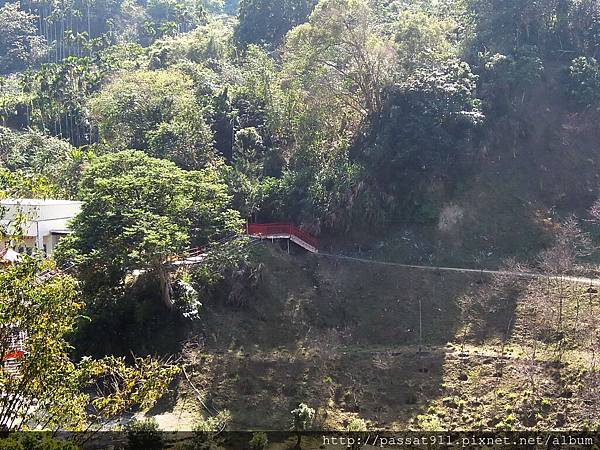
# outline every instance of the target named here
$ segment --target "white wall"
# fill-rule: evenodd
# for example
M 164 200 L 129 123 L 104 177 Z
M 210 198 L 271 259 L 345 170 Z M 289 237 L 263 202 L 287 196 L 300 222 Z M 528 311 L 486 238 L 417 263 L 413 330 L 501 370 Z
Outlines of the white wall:
M 50 256 L 59 237 L 51 234 L 51 230 L 67 230 L 69 227 L 69 223 L 81 210 L 82 202 L 78 202 L 63 200 L 43 200 L 21 199 L 7 199 L 0 201 L 3 223 L 9 223 L 19 216 L 23 217 L 27 222 L 24 226 L 23 232 L 26 236 L 34 239 L 35 247 L 43 251 L 45 243 L 47 254 Z

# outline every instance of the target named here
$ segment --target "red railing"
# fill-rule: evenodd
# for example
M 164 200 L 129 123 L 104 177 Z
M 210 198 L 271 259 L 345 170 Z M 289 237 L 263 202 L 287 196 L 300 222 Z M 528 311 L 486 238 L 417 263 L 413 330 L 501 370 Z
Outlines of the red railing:
M 266 224 L 248 224 L 248 234 L 268 237 L 279 235 L 293 235 L 315 248 L 318 248 L 319 242 L 316 238 L 291 224 L 281 223 L 270 223 Z
M 23 358 L 25 354 L 24 351 L 20 350 L 14 350 L 6 353 L 3 357 L 4 361 L 8 360 L 12 360 L 19 359 Z

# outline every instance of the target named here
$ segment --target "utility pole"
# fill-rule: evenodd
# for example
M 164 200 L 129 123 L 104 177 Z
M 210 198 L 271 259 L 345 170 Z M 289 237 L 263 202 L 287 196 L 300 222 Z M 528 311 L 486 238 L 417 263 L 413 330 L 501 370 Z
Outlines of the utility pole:
M 418 300 L 419 304 L 419 346 L 418 350 L 419 360 L 419 370 L 421 373 L 425 373 L 424 366 L 423 367 L 422 348 L 422 302 L 420 296 Z
M 421 355 L 422 351 L 422 305 L 421 298 L 419 298 L 419 346 L 419 355 Z

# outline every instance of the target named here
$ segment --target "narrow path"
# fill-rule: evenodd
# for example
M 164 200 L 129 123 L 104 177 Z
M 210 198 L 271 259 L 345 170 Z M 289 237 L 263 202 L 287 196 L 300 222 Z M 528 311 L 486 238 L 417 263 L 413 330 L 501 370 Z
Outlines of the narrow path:
M 585 284 L 589 286 L 600 286 L 600 279 L 571 276 L 558 276 L 532 272 L 519 272 L 500 270 L 476 269 L 449 267 L 437 266 L 415 265 L 406 264 L 377 260 L 353 257 L 328 253 L 319 252 L 314 255 L 329 258 L 353 261 L 365 263 L 399 267 L 403 268 L 439 272 L 446 272 L 467 273 L 491 275 L 499 275 L 533 279 L 559 280 L 572 282 L 581 284 Z
M 441 272 L 471 273 L 478 274 L 510 276 L 523 278 L 565 281 L 592 286 L 600 286 L 600 279 L 594 279 L 590 277 L 562 276 L 530 272 L 519 272 L 503 270 L 476 269 L 436 266 L 414 265 L 360 258 L 336 254 L 319 252 L 319 241 L 314 237 L 291 224 L 287 223 L 267 223 L 265 224 L 248 224 L 246 232 L 251 237 L 258 240 L 269 239 L 287 239 L 299 245 L 317 256 L 353 261 L 371 264 L 375 264 L 399 267 L 411 269 Z

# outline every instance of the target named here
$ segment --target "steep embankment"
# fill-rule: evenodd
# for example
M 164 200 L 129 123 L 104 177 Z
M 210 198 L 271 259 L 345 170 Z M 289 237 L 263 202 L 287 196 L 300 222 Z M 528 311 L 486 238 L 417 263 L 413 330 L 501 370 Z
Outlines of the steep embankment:
M 263 263 L 262 278 L 253 298 L 242 309 L 214 303 L 205 305 L 203 319 L 187 348 L 187 373 L 209 410 L 230 410 L 233 429 L 287 429 L 290 410 L 302 401 L 318 409 L 316 428 L 344 429 L 351 418 L 360 417 L 373 427 L 389 429 L 424 428 L 428 429 L 562 427 L 580 426 L 583 420 L 593 421 L 585 402 L 591 393 L 584 369 L 590 365 L 587 336 L 598 304 L 597 294 L 586 292 L 586 286 L 478 276 L 474 274 L 442 274 L 319 258 L 298 250 L 289 255 L 272 244 L 265 244 L 255 257 Z M 153 412 L 165 428 L 189 429 L 196 417 L 209 414 L 186 379 L 181 378 L 174 398 Z M 559 304 L 553 301 L 559 290 L 571 293 L 563 308 L 565 342 L 559 348 L 553 331 Z M 423 343 L 423 353 L 417 352 L 420 339 Z M 541 330 L 539 334 L 529 334 L 531 329 Z M 543 314 L 534 313 L 543 304 Z M 558 350 L 562 361 L 556 362 Z
M 600 130 L 597 112 L 569 110 L 571 99 L 565 95 L 564 73 L 550 66 L 542 80 L 522 97 L 512 100 L 512 110 L 501 113 L 489 112 L 471 148 L 455 149 L 459 159 L 449 172 L 433 178 L 425 192 L 419 192 L 421 206 L 438 218 L 428 223 L 394 223 L 382 229 L 354 230 L 339 236 L 327 236 L 326 245 L 336 250 L 343 249 L 345 253 L 401 262 L 481 268 L 496 268 L 507 258 L 514 257 L 521 261 L 533 262 L 541 249 L 548 245 L 559 221 L 573 213 L 585 218 L 585 211 L 598 196 L 600 184 L 598 149 Z
M 361 417 L 374 429 L 581 429 L 598 423 L 597 394 L 600 381 L 593 372 L 598 346 L 596 313 L 600 304 L 595 288 L 558 280 L 522 279 L 474 274 L 430 272 L 319 257 L 296 250 L 290 255 L 267 243 L 254 257 L 263 267 L 261 279 L 246 306 L 235 308 L 219 301 L 208 301 L 187 350 L 188 372 L 205 405 L 195 400 L 196 392 L 184 378 L 159 419 L 165 427 L 185 429 L 208 410 L 230 410 L 233 429 L 287 429 L 290 410 L 302 401 L 317 409 L 316 428 L 344 429 L 351 418 Z M 324 249 L 369 258 L 408 263 L 485 268 L 499 268 L 507 258 L 535 264 L 536 256 L 549 242 L 561 219 L 573 213 L 582 216 L 597 196 L 599 181 L 597 149 L 600 133 L 594 112 L 568 112 L 557 75 L 549 75 L 516 104 L 510 115 L 489 118 L 478 145 L 462 154 L 460 168 L 447 180 L 432 183 L 426 196 L 440 215 L 436 224 L 395 223 L 382 230 L 354 230 L 348 234 L 324 237 Z

